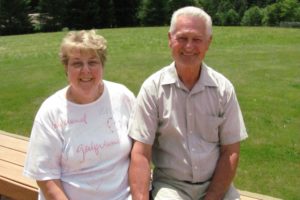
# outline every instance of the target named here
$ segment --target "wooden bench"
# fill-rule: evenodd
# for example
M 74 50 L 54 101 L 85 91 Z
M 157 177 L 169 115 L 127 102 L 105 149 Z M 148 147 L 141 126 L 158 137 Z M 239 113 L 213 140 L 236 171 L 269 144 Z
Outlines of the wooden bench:
M 281 199 L 272 197 L 260 194 L 250 192 L 246 191 L 239 190 L 239 191 L 241 195 L 241 200 L 283 200 Z
M 8 199 L 23 200 L 36 200 L 38 195 L 38 187 L 35 181 L 25 177 L 22 175 L 25 158 L 26 153 L 28 144 L 28 138 L 11 134 L 0 130 L 0 198 L 1 200 L 1 195 L 10 198 Z
M 26 153 L 28 144 L 28 138 L 8 133 L 0 130 L 0 200 L 2 195 L 11 199 L 18 200 L 36 200 L 38 195 L 38 187 L 35 181 L 27 178 L 22 175 L 25 158 Z M 241 196 L 241 200 L 279 200 L 279 199 L 264 195 L 249 192 L 240 190 Z

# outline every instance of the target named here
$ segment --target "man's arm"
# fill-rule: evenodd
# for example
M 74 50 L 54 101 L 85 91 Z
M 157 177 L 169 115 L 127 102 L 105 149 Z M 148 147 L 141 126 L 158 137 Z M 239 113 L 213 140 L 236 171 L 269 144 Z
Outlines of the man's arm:
M 52 179 L 54 180 L 38 181 L 37 182 L 37 183 L 44 195 L 46 199 L 47 200 L 68 200 L 68 199 L 63 189 L 60 179 Z
M 217 164 L 211 183 L 207 191 L 206 195 L 205 200 L 220 200 L 223 198 L 234 178 L 238 164 L 239 158 L 240 144 L 238 141 L 237 143 L 226 145 L 221 146 L 220 153 L 220 157 Z
M 129 182 L 131 190 L 132 198 L 134 200 L 149 200 L 149 191 L 150 177 L 151 169 L 150 165 L 151 161 L 152 146 L 150 145 L 135 141 L 131 152 L 131 160 L 129 170 Z

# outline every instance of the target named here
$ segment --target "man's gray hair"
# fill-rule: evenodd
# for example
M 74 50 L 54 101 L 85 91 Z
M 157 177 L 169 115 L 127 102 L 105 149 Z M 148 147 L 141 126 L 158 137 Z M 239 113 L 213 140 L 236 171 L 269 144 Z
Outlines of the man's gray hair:
M 175 27 L 179 16 L 193 16 L 205 21 L 207 34 L 209 36 L 213 35 L 212 34 L 212 22 L 211 18 L 205 11 L 200 8 L 192 6 L 188 6 L 179 9 L 174 12 L 172 16 L 170 25 L 169 32 L 172 33 L 175 31 Z

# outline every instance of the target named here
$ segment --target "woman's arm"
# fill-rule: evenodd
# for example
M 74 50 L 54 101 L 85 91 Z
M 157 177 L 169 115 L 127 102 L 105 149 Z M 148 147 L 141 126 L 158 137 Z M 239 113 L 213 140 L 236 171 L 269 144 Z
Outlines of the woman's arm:
M 37 183 L 44 195 L 46 199 L 47 200 L 68 200 L 68 199 L 65 193 L 61 183 L 60 179 L 52 179 L 54 180 L 37 181 Z

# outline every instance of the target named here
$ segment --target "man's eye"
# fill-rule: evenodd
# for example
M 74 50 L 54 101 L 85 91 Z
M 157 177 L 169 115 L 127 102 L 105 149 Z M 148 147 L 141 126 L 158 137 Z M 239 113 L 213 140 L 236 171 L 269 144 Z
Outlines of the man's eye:
M 183 42 L 187 41 L 187 38 L 183 37 L 178 37 L 177 40 L 179 42 Z
M 193 40 L 196 42 L 202 42 L 202 39 L 200 38 L 194 38 Z

